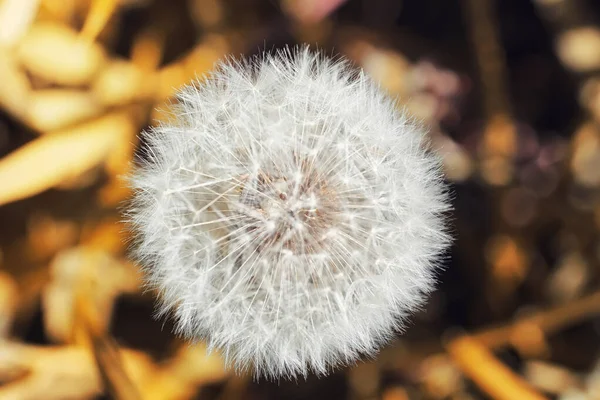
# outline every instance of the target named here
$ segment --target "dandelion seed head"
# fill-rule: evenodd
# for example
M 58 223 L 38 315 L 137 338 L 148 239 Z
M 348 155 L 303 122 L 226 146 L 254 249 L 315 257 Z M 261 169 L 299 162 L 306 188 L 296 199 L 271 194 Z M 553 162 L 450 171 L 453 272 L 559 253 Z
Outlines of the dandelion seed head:
M 342 59 L 333 60 L 304 48 L 279 52 L 249 61 L 225 61 L 209 76 L 180 90 L 172 121 L 146 132 L 146 153 L 131 179 L 136 194 L 128 214 L 138 236 L 136 252 L 147 273 L 149 284 L 161 292 L 160 313 L 173 313 L 178 333 L 188 338 L 204 340 L 211 349 L 220 349 L 226 361 L 239 369 L 252 369 L 257 376 L 277 377 L 327 373 L 334 367 L 374 353 L 403 326 L 408 316 L 423 305 L 433 286 L 440 256 L 450 244 L 443 215 L 450 207 L 438 159 L 427 151 L 424 130 L 405 115 L 369 78 Z

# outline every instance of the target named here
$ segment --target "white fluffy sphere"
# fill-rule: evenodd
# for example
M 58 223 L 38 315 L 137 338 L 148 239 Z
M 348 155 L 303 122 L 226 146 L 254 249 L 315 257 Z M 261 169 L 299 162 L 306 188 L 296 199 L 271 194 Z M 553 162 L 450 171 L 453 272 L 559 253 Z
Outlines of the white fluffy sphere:
M 161 292 L 161 312 L 173 312 L 178 332 L 188 338 L 205 340 L 210 348 L 221 350 L 227 362 L 241 369 L 251 368 L 258 376 L 276 377 L 326 373 L 333 366 L 375 353 L 402 325 L 408 315 L 422 306 L 434 283 L 439 257 L 449 245 L 443 214 L 450 207 L 438 160 L 426 150 L 423 129 L 409 120 L 373 81 L 341 59 L 332 60 L 304 48 L 263 56 L 247 62 L 224 62 L 208 77 L 180 90 L 172 122 L 146 132 L 147 153 L 131 179 L 135 194 L 129 215 L 138 236 L 137 254 L 147 273 L 149 283 Z

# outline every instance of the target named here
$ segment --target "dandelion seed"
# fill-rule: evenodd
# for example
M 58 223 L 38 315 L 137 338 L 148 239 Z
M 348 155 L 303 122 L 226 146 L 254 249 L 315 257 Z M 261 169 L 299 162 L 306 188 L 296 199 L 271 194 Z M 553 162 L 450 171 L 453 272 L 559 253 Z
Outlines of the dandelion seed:
M 173 313 L 179 335 L 206 341 L 210 349 L 220 349 L 228 363 L 240 369 L 252 369 L 257 376 L 274 377 L 325 374 L 337 365 L 349 363 L 363 355 L 373 355 L 402 326 L 409 315 L 423 305 L 433 287 L 436 268 L 449 243 L 443 215 L 450 208 L 437 158 L 427 152 L 423 129 L 413 122 L 363 72 L 355 72 L 345 60 L 332 60 L 303 47 L 243 62 L 224 62 L 206 79 L 181 89 L 173 122 L 147 132 L 147 155 L 131 179 L 136 194 L 128 215 L 138 235 L 137 253 L 152 286 L 161 292 L 160 313 Z

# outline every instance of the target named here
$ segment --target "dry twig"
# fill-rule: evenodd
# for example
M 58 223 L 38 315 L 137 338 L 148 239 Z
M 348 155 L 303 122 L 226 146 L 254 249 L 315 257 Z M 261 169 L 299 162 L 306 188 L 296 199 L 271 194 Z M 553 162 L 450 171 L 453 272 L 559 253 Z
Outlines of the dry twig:
M 504 365 L 492 355 L 486 347 L 471 337 L 467 336 L 463 336 L 449 342 L 446 347 L 448 352 L 452 358 L 468 377 L 472 379 L 478 386 L 494 399 L 499 400 L 543 400 L 545 397 L 536 392 L 528 383 L 518 376 L 511 372 L 509 368 Z

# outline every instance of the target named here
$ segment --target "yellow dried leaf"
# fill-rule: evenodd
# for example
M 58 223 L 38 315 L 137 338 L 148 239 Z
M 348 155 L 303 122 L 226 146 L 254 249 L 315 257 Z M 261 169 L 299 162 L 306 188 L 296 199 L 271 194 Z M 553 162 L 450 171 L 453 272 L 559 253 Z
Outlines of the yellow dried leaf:
M 219 353 L 214 351 L 207 353 L 207 347 L 202 342 L 192 346 L 190 345 L 183 346 L 170 366 L 167 367 L 171 374 L 178 376 L 181 380 L 198 385 L 202 384 L 213 383 L 225 378 L 228 374 L 222 357 Z
M 56 219 L 50 215 L 34 213 L 27 221 L 28 228 L 27 240 L 28 248 L 27 250 L 30 254 L 33 260 L 40 261 L 48 260 L 61 250 L 71 247 L 77 242 L 79 233 L 78 227 L 74 221 Z
M 10 333 L 12 326 L 13 319 L 17 311 L 19 296 L 18 286 L 12 276 L 0 270 L 0 338 L 6 338 Z
M 406 390 L 402 387 L 398 386 L 393 386 L 393 387 L 386 389 L 384 393 L 382 395 L 382 399 L 385 400 L 408 400 L 410 399 L 408 394 Z
M 531 360 L 525 363 L 524 374 L 526 379 L 535 387 L 545 392 L 559 395 L 570 388 L 582 386 L 581 384 L 576 376 L 568 370 L 560 366 L 541 361 Z
M 72 86 L 84 85 L 91 81 L 103 63 L 105 55 L 102 49 L 98 45 L 81 40 L 75 31 L 63 25 L 47 22 L 35 24 L 23 39 L 18 47 L 17 51 L 19 58 L 27 70 L 40 77 L 51 82 Z
M 94 98 L 90 93 L 78 90 L 60 89 L 50 89 L 32 92 L 29 105 L 27 112 L 27 122 L 32 126 L 42 131 L 48 131 L 60 129 L 100 114 L 102 111 L 102 107 Z
M 229 46 L 226 39 L 221 36 L 215 35 L 208 37 L 184 58 L 163 68 L 159 71 L 158 80 L 159 79 L 157 97 L 159 100 L 171 97 L 179 87 L 189 82 L 192 78 L 201 76 L 212 69 L 220 58 L 229 51 Z
M 134 64 L 145 71 L 154 71 L 161 63 L 163 56 L 165 44 L 165 36 L 163 32 L 158 29 L 150 28 L 141 32 L 135 37 L 131 50 L 131 59 Z
M 54 21 L 59 21 L 67 24 L 71 23 L 83 7 L 89 7 L 88 1 L 84 0 L 41 0 L 40 19 L 50 19 Z
M 114 106 L 127 104 L 142 99 L 148 99 L 153 97 L 156 86 L 156 77 L 143 71 L 138 67 L 132 63 L 120 60 L 112 62 L 105 67 L 94 82 L 92 86 L 92 92 L 99 102 L 107 106 Z
M 595 124 L 587 123 L 580 127 L 576 132 L 572 143 L 573 149 L 570 164 L 574 179 L 583 186 L 592 187 L 600 186 L 600 134 Z
M 486 258 L 492 269 L 492 273 L 496 281 L 510 286 L 518 284 L 526 277 L 528 268 L 527 254 L 514 238 L 507 235 L 496 235 L 489 239 L 486 245 L 485 252 Z
M 0 386 L 0 399 L 41 399 L 48 400 L 96 398 L 105 391 L 93 354 L 86 348 L 82 346 L 36 346 L 7 341 L 2 341 L 0 345 L 0 377 L 4 380 L 9 377 L 15 377 L 15 371 L 23 372 L 19 379 L 7 385 Z M 157 367 L 148 356 L 138 351 L 127 349 L 118 349 L 126 373 L 131 376 L 135 383 L 143 387 L 154 382 L 159 371 Z
M 162 100 L 171 97 L 175 92 L 178 89 L 183 85 L 187 83 L 190 77 L 186 74 L 185 68 L 179 62 L 162 68 L 159 72 L 158 79 L 158 84 L 157 99 Z
M 44 311 L 44 322 L 46 334 L 56 342 L 76 343 L 78 338 L 76 334 L 87 325 L 94 327 L 96 333 L 104 333 L 109 325 L 115 300 L 119 295 L 136 291 L 140 284 L 140 277 L 138 271 L 130 264 L 126 264 L 111 256 L 105 251 L 85 246 L 81 246 L 59 253 L 54 259 L 50 267 L 51 281 L 46 287 L 42 296 L 42 304 Z M 82 321 L 77 319 L 77 302 L 84 304 L 85 316 L 85 326 Z
M 0 44 L 9 46 L 15 44 L 25 33 L 29 28 L 38 11 L 40 0 L 5 0 L 0 3 L 0 35 Z
M 130 137 L 136 129 L 131 119 L 124 113 L 114 113 L 66 130 L 46 135 L 27 144 L 0 160 L 0 180 L 2 187 L 0 194 L 0 205 L 32 196 L 51 188 L 66 180 L 78 175 L 103 162 L 123 136 Z
M 0 48 L 0 82 L 2 82 L 2 90 L 0 90 L 0 106 L 11 114 L 21 119 L 24 116 L 27 105 L 30 89 L 30 84 L 24 72 L 19 66 L 11 52 L 3 48 Z
M 425 359 L 420 366 L 420 373 L 422 385 L 429 396 L 436 399 L 441 399 L 450 397 L 454 393 L 462 390 L 464 386 L 463 378 L 457 366 L 444 354 L 435 354 Z
M 410 82 L 406 79 L 410 66 L 409 61 L 400 54 L 392 51 L 381 49 L 371 46 L 365 46 L 365 51 L 361 59 L 361 63 L 364 69 L 388 91 L 393 94 L 405 94 L 407 91 L 407 86 Z

